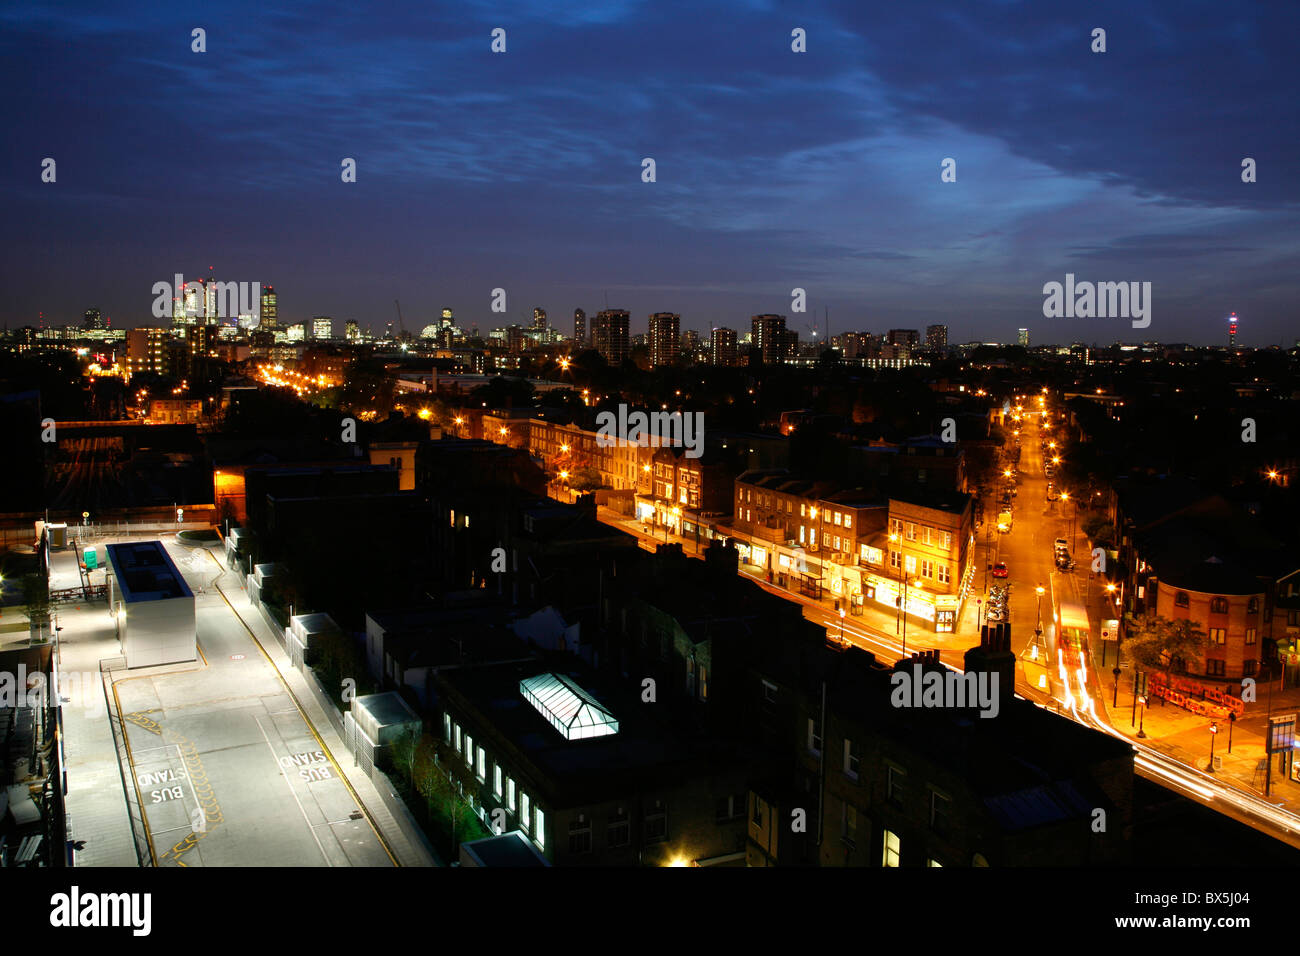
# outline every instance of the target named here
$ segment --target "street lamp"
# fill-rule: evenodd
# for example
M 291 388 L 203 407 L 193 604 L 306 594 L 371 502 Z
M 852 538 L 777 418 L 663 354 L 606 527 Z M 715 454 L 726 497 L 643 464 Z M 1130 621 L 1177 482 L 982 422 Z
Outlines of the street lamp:
M 1037 623 L 1035 633 L 1037 635 L 1042 633 L 1041 616 L 1041 599 L 1046 589 L 1041 585 L 1037 585 L 1035 589 L 1036 591 Z
M 1209 729 L 1211 734 L 1210 743 L 1210 758 L 1206 770 L 1210 773 L 1214 773 L 1213 755 L 1215 738 L 1218 732 L 1217 722 L 1212 722 Z
M 845 610 L 842 606 L 839 612 L 840 622 L 840 631 L 839 640 L 842 645 L 844 642 L 844 628 Z
M 1139 730 L 1137 736 L 1139 738 L 1145 738 L 1144 727 L 1144 718 L 1147 705 L 1147 697 L 1144 695 L 1138 699 L 1142 707 L 1141 714 L 1139 720 Z

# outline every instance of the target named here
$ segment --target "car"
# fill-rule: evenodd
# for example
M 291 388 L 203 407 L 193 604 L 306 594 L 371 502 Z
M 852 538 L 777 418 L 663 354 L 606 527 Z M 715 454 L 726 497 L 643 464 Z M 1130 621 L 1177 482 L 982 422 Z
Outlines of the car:
M 998 562 L 993 565 L 992 572 L 993 576 L 999 578 L 1007 578 L 1009 574 L 1009 570 L 1007 566 L 1004 562 Z
M 1066 539 L 1062 537 L 1058 537 L 1054 543 L 1055 549 L 1069 551 L 1069 545 Z

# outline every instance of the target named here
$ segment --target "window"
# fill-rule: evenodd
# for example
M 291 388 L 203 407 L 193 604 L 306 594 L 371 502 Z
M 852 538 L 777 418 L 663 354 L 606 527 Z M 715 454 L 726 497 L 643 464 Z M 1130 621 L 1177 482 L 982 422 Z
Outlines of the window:
M 923 527 L 923 540 L 924 544 L 929 545 L 932 543 L 931 539 L 932 529 L 928 526 Z
M 799 541 L 801 545 L 805 543 L 805 532 L 806 530 L 804 526 L 800 526 L 799 531 Z
M 706 666 L 700 665 L 698 669 L 698 688 L 699 700 L 703 701 L 707 701 L 708 695 L 708 674 Z
M 900 845 L 900 839 L 898 835 L 886 829 L 883 833 L 883 842 L 882 867 L 899 867 Z
M 607 830 L 607 845 L 612 848 L 627 847 L 630 843 L 630 821 L 626 812 L 623 808 L 619 808 L 609 820 Z
M 473 758 L 474 752 L 473 739 L 471 735 L 466 733 L 464 739 L 465 745 L 464 754 L 467 767 L 473 768 Z
M 545 816 L 542 808 L 539 806 L 535 808 L 535 839 L 539 847 L 545 849 Z
M 1211 600 L 1211 613 L 1222 614 L 1228 613 L 1228 602 L 1226 598 L 1220 597 L 1216 597 Z
M 1188 593 L 1180 591 L 1175 596 L 1175 606 L 1180 607 L 1188 607 L 1190 603 Z
M 1211 659 L 1206 661 L 1207 665 L 1206 672 L 1207 676 L 1223 676 L 1225 673 L 1225 661 Z
M 1257 638 L 1257 628 L 1247 628 L 1245 632 L 1245 645 L 1252 645 L 1256 644 Z
M 452 740 L 451 719 L 448 713 L 444 713 L 443 725 L 444 727 L 444 741 L 450 744 Z
M 508 809 L 513 813 L 516 809 L 516 785 L 512 778 L 508 776 L 506 778 L 506 801 Z
M 531 800 L 528 794 L 521 789 L 519 793 L 520 801 L 520 812 L 519 816 L 520 826 L 524 831 L 529 831 L 531 824 Z
M 808 718 L 808 740 L 807 745 L 810 752 L 815 755 L 820 755 L 821 751 L 822 743 L 820 720 L 817 718 Z
M 1222 645 L 1226 643 L 1226 629 L 1222 628 L 1208 628 L 1209 643 L 1216 645 Z
M 777 698 L 777 685 L 771 683 L 763 679 L 762 684 L 764 703 L 775 703 Z
M 454 727 L 455 747 L 457 753 L 462 752 L 462 731 L 459 725 L 455 723 Z
M 847 513 L 844 516 L 844 527 L 849 530 L 852 526 L 852 515 Z
M 668 833 L 666 811 L 662 804 L 662 801 L 656 800 L 652 810 L 646 814 L 645 821 L 646 842 L 651 843 L 663 842 L 667 840 Z
M 852 848 L 856 845 L 857 827 L 857 808 L 845 802 L 842 806 L 841 821 L 841 838 L 845 845 Z
M 943 584 L 951 584 L 951 571 L 948 565 L 942 563 L 938 565 L 937 572 L 937 580 Z
M 932 829 L 941 834 L 949 832 L 951 817 L 951 802 L 949 798 L 936 790 L 931 789 L 930 824 Z
M 887 800 L 896 806 L 901 806 L 904 796 L 905 771 L 891 765 L 888 769 L 887 776 Z
M 859 776 L 860 764 L 860 757 L 851 740 L 845 738 L 844 745 L 844 762 L 843 764 L 844 774 L 852 780 L 857 780 Z
M 477 749 L 477 760 L 476 775 L 480 782 L 486 780 L 486 754 L 484 748 L 480 745 Z
M 801 502 L 800 507 L 800 517 L 806 517 L 806 504 Z
M 837 552 L 841 551 L 841 536 L 837 535 L 833 537 L 834 547 Z
M 569 832 L 569 853 L 580 854 L 590 853 L 592 849 L 592 832 L 591 825 L 584 814 L 579 814 L 575 820 L 570 823 Z
M 495 795 L 500 798 L 503 792 L 503 777 L 501 765 L 497 764 L 494 767 L 494 781 L 493 790 Z
M 835 526 L 842 526 L 842 513 L 838 512 L 833 512 L 833 519 Z
M 901 561 L 901 552 L 890 550 L 890 565 L 892 569 L 896 570 L 899 568 Z
M 829 532 L 823 532 L 823 537 L 822 541 L 823 545 L 829 547 L 830 543 L 830 536 Z
M 715 818 L 717 823 L 722 823 L 737 819 L 743 816 L 746 799 L 746 793 L 718 797 L 715 803 Z
M 908 541 L 915 541 L 917 536 L 917 529 L 915 524 L 909 521 L 906 526 L 906 536 Z
M 762 827 L 764 819 L 763 814 L 763 804 L 756 795 L 753 801 L 753 808 L 752 823 L 757 826 Z
M 1258 661 L 1252 660 L 1247 660 L 1243 662 L 1243 675 L 1248 676 L 1254 675 L 1256 673 L 1258 665 Z
M 917 569 L 917 560 L 915 556 L 908 555 L 905 559 L 904 563 L 906 572 L 909 575 L 915 574 Z
M 951 548 L 952 536 L 950 532 L 943 532 L 941 535 L 941 547 L 945 550 L 950 550 Z
M 1258 598 L 1254 597 L 1249 599 L 1247 606 L 1247 613 L 1252 615 L 1258 613 L 1259 609 L 1259 603 Z
M 921 562 L 921 576 L 927 578 L 934 578 L 934 569 L 933 562 L 927 559 L 923 559 Z

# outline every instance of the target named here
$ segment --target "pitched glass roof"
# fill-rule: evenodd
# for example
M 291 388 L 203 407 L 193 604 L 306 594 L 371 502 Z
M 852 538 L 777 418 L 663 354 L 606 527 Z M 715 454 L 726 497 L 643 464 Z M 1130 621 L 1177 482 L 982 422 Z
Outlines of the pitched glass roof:
M 567 677 L 549 672 L 519 682 L 521 694 L 544 718 L 568 740 L 574 740 L 616 734 L 620 723 L 602 704 Z

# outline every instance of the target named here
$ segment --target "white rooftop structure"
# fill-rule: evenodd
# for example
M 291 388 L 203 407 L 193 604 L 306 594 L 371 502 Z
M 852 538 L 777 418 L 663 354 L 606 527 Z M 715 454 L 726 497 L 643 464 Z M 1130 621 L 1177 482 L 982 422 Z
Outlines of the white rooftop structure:
M 617 734 L 619 727 L 619 721 L 592 696 L 564 675 L 548 673 L 521 681 L 519 686 L 522 695 L 544 718 L 568 740 L 575 740 Z

